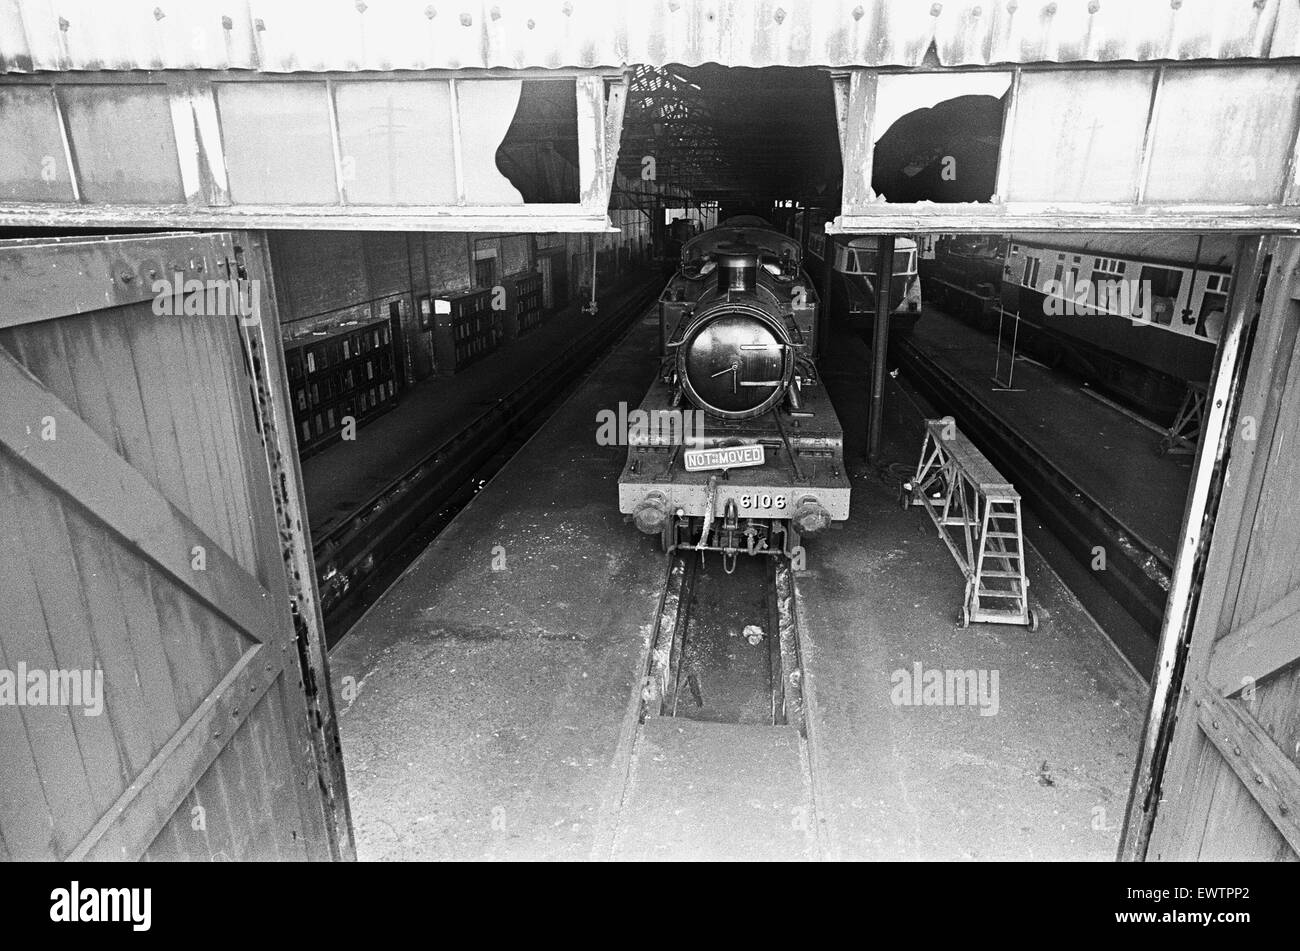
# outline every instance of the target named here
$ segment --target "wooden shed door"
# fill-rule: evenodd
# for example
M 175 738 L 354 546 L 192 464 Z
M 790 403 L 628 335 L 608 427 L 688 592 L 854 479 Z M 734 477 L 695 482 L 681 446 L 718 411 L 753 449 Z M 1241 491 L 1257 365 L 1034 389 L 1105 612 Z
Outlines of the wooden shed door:
M 1147 855 L 1151 859 L 1296 860 L 1300 853 L 1300 631 L 1300 527 L 1296 506 L 1300 477 L 1300 240 L 1276 242 L 1233 438 L 1225 482 L 1209 556 Z
M 0 243 L 0 665 L 14 691 L 0 712 L 0 859 L 229 859 L 330 857 L 331 852 L 308 718 L 267 457 L 253 400 L 257 392 L 233 294 L 221 303 L 222 283 L 235 274 L 234 246 L 229 233 Z M 203 281 L 204 299 L 195 305 L 192 292 L 161 299 L 155 282 Z

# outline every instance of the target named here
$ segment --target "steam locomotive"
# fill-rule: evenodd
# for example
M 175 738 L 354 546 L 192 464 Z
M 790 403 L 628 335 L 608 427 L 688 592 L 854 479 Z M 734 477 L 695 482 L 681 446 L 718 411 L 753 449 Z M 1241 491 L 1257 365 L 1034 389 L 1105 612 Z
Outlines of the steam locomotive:
M 849 482 L 843 466 L 843 431 L 816 372 L 818 295 L 802 266 L 799 243 L 757 217 L 732 218 L 684 243 L 680 266 L 659 297 L 661 371 L 640 405 L 641 419 L 651 422 L 636 439 L 629 434 L 627 462 L 619 480 L 619 508 L 644 533 L 660 536 L 665 552 L 680 548 L 721 552 L 726 566 L 740 553 L 803 559 L 802 538 L 820 533 L 849 514 Z

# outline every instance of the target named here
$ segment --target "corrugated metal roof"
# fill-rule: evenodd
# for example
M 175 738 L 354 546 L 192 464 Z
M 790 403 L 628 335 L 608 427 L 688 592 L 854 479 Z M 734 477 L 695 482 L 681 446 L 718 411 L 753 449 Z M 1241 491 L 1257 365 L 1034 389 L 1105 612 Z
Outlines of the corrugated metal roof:
M 177 0 L 3 0 L 0 4 L 0 71 L 156 69 L 249 69 L 269 72 L 610 66 L 718 63 L 735 66 L 921 66 L 932 46 L 939 65 L 953 66 L 1040 62 L 1270 58 L 1300 56 L 1300 0 L 967 0 L 927 3 L 921 0 L 235 0 L 219 4 Z

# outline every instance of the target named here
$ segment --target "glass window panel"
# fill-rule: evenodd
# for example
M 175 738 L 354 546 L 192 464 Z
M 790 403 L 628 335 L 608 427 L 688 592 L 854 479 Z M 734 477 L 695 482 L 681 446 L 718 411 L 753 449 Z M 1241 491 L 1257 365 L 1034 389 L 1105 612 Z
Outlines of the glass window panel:
M 522 90 L 521 80 L 461 80 L 457 84 L 466 198 L 467 204 L 490 205 L 508 205 L 523 204 L 522 194 L 497 167 L 497 153 L 515 117 Z
M 1007 201 L 1081 201 L 1132 202 L 1136 192 L 1142 146 L 1155 71 L 1142 69 L 1095 73 L 1074 71 L 1026 72 L 1022 76 L 1015 119 L 1011 134 Z
M 340 82 L 335 87 L 344 183 L 349 202 L 368 204 L 452 204 L 456 202 L 449 84 L 444 81 L 400 81 L 392 82 Z
M 0 88 L 0 200 L 72 201 L 73 193 L 52 92 L 49 87 L 14 85 Z
M 338 202 L 326 87 L 322 82 L 282 82 L 216 83 L 232 202 L 248 204 L 333 204 Z
M 171 204 L 185 201 L 166 87 L 151 85 L 60 86 L 59 93 L 64 108 L 83 198 L 92 202 Z
M 1297 102 L 1300 98 L 1300 75 L 1291 67 L 1246 67 L 1238 68 L 1167 70 L 1154 134 L 1146 199 L 1153 202 L 1170 201 L 1269 203 L 1281 198 L 1284 175 L 1296 136 Z

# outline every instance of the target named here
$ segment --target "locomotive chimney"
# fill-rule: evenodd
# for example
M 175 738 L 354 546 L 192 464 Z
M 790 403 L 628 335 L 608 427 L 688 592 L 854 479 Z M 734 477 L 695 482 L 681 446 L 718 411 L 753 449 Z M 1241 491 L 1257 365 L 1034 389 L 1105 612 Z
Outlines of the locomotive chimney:
M 753 292 L 756 286 L 759 249 L 750 245 L 732 243 L 720 245 L 715 253 L 715 260 L 717 265 L 718 283 L 717 287 L 719 294 Z

